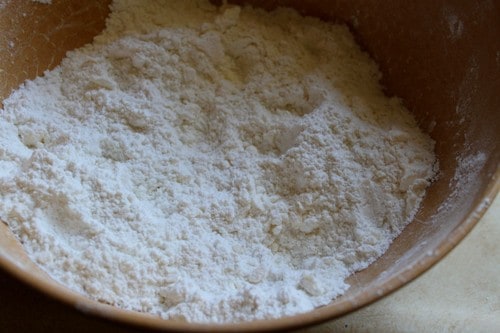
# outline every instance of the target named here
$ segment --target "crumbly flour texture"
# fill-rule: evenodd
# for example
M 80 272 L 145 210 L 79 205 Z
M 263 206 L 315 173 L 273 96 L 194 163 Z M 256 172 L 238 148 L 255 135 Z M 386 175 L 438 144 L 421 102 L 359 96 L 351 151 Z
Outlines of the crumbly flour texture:
M 116 0 L 105 31 L 91 44 L 70 52 L 58 67 L 25 84 L 5 100 L 0 119 L 0 218 L 8 224 L 33 259 L 57 281 L 93 299 L 127 309 L 151 313 L 166 318 L 200 322 L 234 322 L 292 315 L 325 305 L 348 289 L 345 278 L 376 260 L 414 216 L 436 170 L 432 139 L 419 131 L 417 124 L 398 98 L 385 96 L 379 84 L 380 74 L 376 65 L 356 44 L 347 27 L 300 16 L 288 8 L 271 12 L 228 5 L 216 7 L 206 1 L 172 0 L 168 1 Z

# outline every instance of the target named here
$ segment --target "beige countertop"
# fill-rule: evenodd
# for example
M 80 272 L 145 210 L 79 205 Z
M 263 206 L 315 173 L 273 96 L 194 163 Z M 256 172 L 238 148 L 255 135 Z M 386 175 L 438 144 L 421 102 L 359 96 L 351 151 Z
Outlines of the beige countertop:
M 500 196 L 498 196 L 476 227 L 449 255 L 423 275 L 403 288 L 375 303 L 358 311 L 333 321 L 309 329 L 298 331 L 299 333 L 352 332 L 500 332 Z M 51 300 L 0 271 L 0 332 L 138 332 L 116 326 L 111 323 L 86 316 L 79 312 Z

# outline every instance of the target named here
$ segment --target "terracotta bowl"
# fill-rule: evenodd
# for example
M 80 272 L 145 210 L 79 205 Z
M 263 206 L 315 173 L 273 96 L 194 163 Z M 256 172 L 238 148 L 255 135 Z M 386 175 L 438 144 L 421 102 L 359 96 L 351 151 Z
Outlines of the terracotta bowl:
M 21 280 L 68 305 L 95 316 L 138 327 L 186 331 L 260 331 L 295 328 L 319 323 L 345 314 L 379 299 L 414 279 L 442 258 L 469 232 L 490 204 L 500 188 L 500 3 L 492 1 L 462 1 L 458 0 L 414 1 L 319 0 L 273 1 L 247 1 L 270 9 L 278 5 L 290 5 L 307 14 L 348 24 L 363 47 L 377 60 L 384 75 L 383 83 L 389 94 L 399 95 L 418 120 L 421 127 L 437 141 L 436 150 L 440 165 L 440 177 L 429 189 L 420 211 L 414 220 L 394 242 L 387 253 L 368 268 L 349 277 L 351 287 L 347 293 L 329 305 L 307 313 L 285 318 L 224 325 L 204 325 L 162 320 L 156 317 L 122 310 L 92 301 L 65 288 L 53 281 L 28 259 L 21 246 L 4 224 L 0 222 L 0 267 Z M 30 79 L 57 65 L 66 52 L 91 41 L 104 27 L 109 1 L 53 0 L 51 6 L 25 0 L 2 0 L 0 4 L 0 101 L 26 79 Z

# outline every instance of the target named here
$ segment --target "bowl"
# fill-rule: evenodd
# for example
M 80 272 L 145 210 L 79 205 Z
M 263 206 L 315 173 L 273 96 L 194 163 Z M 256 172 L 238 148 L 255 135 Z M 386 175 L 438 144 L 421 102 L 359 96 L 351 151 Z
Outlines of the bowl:
M 237 3 L 248 3 L 269 9 L 279 6 L 291 6 L 305 14 L 348 24 L 360 44 L 379 64 L 387 94 L 400 96 L 415 116 L 421 128 L 435 140 L 440 169 L 439 178 L 429 187 L 420 210 L 412 222 L 393 243 L 385 254 L 366 269 L 349 277 L 350 289 L 342 296 L 325 306 L 306 313 L 284 318 L 222 325 L 188 323 L 161 319 L 155 316 L 123 310 L 88 299 L 54 282 L 28 258 L 22 247 L 4 223 L 0 223 L 0 268 L 54 298 L 91 315 L 142 328 L 198 332 L 215 330 L 220 332 L 286 330 L 312 325 L 338 317 L 378 300 L 414 279 L 440 260 L 472 229 L 499 191 L 500 129 L 500 5 L 492 1 L 376 1 L 348 0 L 326 1 L 316 0 L 231 1 Z M 50 5 L 28 0 L 0 1 L 0 101 L 27 79 L 31 79 L 56 66 L 68 51 L 90 42 L 104 27 L 110 1 L 53 0 Z

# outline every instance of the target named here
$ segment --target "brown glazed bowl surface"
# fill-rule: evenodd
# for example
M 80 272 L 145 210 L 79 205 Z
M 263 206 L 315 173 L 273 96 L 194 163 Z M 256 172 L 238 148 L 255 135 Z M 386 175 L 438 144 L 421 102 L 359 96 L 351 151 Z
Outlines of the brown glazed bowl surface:
M 311 325 L 343 315 L 377 300 L 414 279 L 442 258 L 472 229 L 499 191 L 500 127 L 500 3 L 492 0 L 383 1 L 367 0 L 281 0 L 272 1 L 257 0 L 245 2 L 270 9 L 281 4 L 291 6 L 306 14 L 348 24 L 362 46 L 380 65 L 387 94 L 400 96 L 417 119 L 422 129 L 430 134 L 435 141 L 440 167 L 440 178 L 430 187 L 418 215 L 395 241 L 386 254 L 369 267 L 349 278 L 350 288 L 346 294 L 326 306 L 307 313 L 285 318 L 224 325 L 196 324 L 163 320 L 153 316 L 123 310 L 92 301 L 57 284 L 28 259 L 20 244 L 4 224 L 0 222 L 0 268 L 58 300 L 89 314 L 136 327 L 195 332 L 208 331 L 255 331 L 286 330 Z M 68 50 L 84 45 L 103 29 L 110 0 L 53 0 L 51 6 L 27 0 L 0 0 L 0 102 L 24 81 L 32 78 L 57 65 Z

